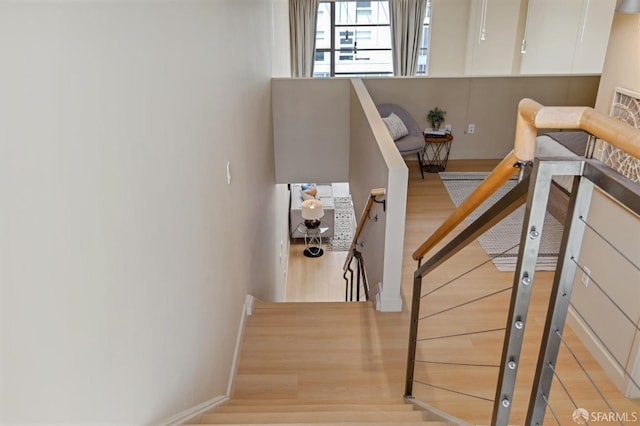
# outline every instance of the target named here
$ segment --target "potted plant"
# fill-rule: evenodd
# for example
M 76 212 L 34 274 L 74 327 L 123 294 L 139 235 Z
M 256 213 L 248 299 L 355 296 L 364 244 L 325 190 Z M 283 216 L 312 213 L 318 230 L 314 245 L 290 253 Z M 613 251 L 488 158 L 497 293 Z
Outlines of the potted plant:
M 435 109 L 430 110 L 428 114 L 427 115 L 427 120 L 431 122 L 433 130 L 438 130 L 442 122 L 443 123 L 444 122 L 444 118 L 447 112 L 443 110 L 438 107 L 433 108 Z

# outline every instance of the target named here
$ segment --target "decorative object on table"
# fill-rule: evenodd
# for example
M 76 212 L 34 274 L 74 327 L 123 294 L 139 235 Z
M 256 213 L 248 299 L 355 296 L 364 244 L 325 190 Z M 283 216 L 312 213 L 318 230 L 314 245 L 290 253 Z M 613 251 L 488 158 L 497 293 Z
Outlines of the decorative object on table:
M 427 128 L 424 132 L 425 137 L 444 138 L 449 134 L 451 133 L 446 131 L 442 129 L 438 130 Z
M 436 106 L 434 109 L 430 110 L 427 115 L 427 119 L 432 125 L 432 129 L 437 131 L 442 123 L 444 122 L 445 114 L 446 116 L 446 111 L 443 110 Z
M 303 253 L 307 257 L 319 257 L 323 255 L 321 235 L 321 223 L 320 219 L 325 215 L 322 206 L 322 201 L 315 199 L 311 199 L 303 202 L 301 212 L 305 228 L 305 241 L 306 247 Z
M 424 170 L 430 173 L 436 173 L 443 172 L 446 168 L 453 138 L 452 133 L 444 133 L 441 135 L 432 135 L 428 133 L 425 133 L 425 140 L 426 144 L 422 162 Z
M 503 272 L 514 272 L 517 264 L 518 248 L 522 230 L 522 226 L 526 206 L 523 205 L 478 238 L 478 242 L 490 258 L 497 269 Z M 536 269 L 551 271 L 555 270 L 563 230 L 563 226 L 552 216 L 547 212 L 545 217 Z M 456 207 L 484 180 L 489 173 L 481 172 L 446 172 L 439 175 Z M 517 184 L 517 177 L 513 177 L 500 188 L 465 220 L 466 224 L 470 224 L 475 220 L 485 211 Z
M 314 182 L 313 184 L 309 183 L 305 183 L 301 184 L 301 189 L 300 193 L 303 200 L 307 200 L 316 199 L 317 197 L 317 186 Z
M 348 251 L 352 241 L 356 226 L 356 217 L 351 196 L 345 196 L 343 197 L 334 197 L 334 203 L 335 207 L 334 214 L 334 236 L 329 238 L 326 245 L 326 251 Z
M 421 155 L 424 149 L 425 143 L 421 128 L 412 116 L 403 108 L 396 104 L 381 104 L 376 106 L 381 117 L 383 118 L 389 118 L 392 114 L 401 119 L 408 132 L 408 134 L 398 139 L 394 139 L 395 145 L 401 155 L 404 156 L 416 154 L 419 161 L 421 161 Z M 419 167 L 423 178 L 424 178 L 422 167 Z M 391 131 L 388 127 L 390 135 Z

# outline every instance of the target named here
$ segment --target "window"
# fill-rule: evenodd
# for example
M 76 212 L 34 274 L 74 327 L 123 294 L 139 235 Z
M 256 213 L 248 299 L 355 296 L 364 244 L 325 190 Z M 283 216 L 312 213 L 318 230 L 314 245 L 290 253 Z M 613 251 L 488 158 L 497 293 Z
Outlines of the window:
M 393 75 L 393 70 L 391 48 L 391 39 L 388 1 L 378 0 L 370 1 L 321 1 L 319 5 L 317 25 L 318 34 L 323 33 L 322 39 L 316 37 L 316 50 L 314 66 L 314 77 L 350 76 L 377 75 L 375 76 Z
M 382 0 L 370 1 L 321 1 L 318 8 L 317 23 L 316 51 L 314 66 L 314 77 L 381 75 L 393 75 L 392 52 L 389 13 L 389 2 Z M 426 75 L 428 70 L 428 57 L 431 1 L 428 0 L 423 25 L 423 33 L 418 60 L 417 75 Z
M 432 1 L 428 0 L 427 5 L 425 16 L 423 23 L 423 31 L 419 55 L 418 60 L 418 65 L 416 73 L 418 75 L 426 75 L 428 68 L 428 50 L 429 46 L 430 26 L 430 18 L 431 2 Z

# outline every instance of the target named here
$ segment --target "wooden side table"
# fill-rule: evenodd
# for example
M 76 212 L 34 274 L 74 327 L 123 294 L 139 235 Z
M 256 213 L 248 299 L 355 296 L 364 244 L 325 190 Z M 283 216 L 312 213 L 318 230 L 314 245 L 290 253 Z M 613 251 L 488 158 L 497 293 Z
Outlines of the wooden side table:
M 422 162 L 423 170 L 430 173 L 436 173 L 444 171 L 446 167 L 453 138 L 452 134 L 448 133 L 441 137 L 425 136 L 426 145 L 423 153 Z

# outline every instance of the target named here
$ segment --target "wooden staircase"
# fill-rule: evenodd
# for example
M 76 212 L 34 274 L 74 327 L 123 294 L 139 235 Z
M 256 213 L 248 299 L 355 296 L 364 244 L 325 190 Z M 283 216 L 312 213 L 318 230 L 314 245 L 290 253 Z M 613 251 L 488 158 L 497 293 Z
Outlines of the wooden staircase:
M 351 426 L 371 424 L 381 426 L 404 425 L 402 426 L 448 425 L 448 422 L 431 420 L 432 416 L 427 412 L 416 409 L 413 404 L 399 400 L 374 401 L 370 403 L 364 403 L 360 401 L 343 401 L 330 403 L 329 401 L 306 401 L 274 400 L 266 404 L 261 400 L 252 401 L 248 400 L 233 400 L 210 413 L 202 414 L 198 424 L 227 425 L 248 425 L 265 424 L 288 425 L 347 425 Z
M 397 330 L 407 330 L 405 313 L 377 313 L 371 303 L 274 303 L 256 302 L 253 307 L 253 314 L 247 318 L 245 331 L 232 398 L 228 402 L 201 416 L 189 424 L 242 425 L 273 424 L 278 425 L 432 425 L 451 425 L 439 417 L 402 399 L 408 335 Z

